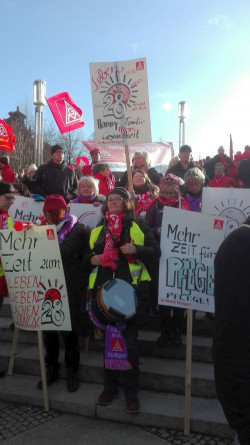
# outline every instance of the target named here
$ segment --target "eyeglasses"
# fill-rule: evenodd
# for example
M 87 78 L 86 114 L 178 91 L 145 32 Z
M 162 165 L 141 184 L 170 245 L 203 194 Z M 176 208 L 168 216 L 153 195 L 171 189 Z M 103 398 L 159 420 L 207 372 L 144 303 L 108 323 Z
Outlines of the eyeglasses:
M 121 197 L 117 198 L 119 197 L 115 198 L 111 198 L 107 199 L 107 201 L 108 203 L 117 202 L 117 203 L 123 200 L 123 198 Z
M 15 199 L 15 197 L 13 196 L 8 196 L 4 195 L 6 200 L 9 201 L 14 201 Z

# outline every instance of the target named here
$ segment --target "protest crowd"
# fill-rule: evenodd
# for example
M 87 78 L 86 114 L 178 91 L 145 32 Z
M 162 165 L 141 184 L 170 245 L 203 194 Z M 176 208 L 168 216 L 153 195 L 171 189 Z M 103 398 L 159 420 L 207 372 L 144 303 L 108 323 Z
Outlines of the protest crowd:
M 157 343 L 162 347 L 181 345 L 185 312 L 183 308 L 158 305 L 158 283 L 162 219 L 164 206 L 200 213 L 202 205 L 202 192 L 204 187 L 225 188 L 250 188 L 250 146 L 246 146 L 242 152 L 237 152 L 233 159 L 227 156 L 223 147 L 219 147 L 217 156 L 195 162 L 192 158 L 192 148 L 188 145 L 181 145 L 178 156 L 172 158 L 164 175 L 151 166 L 148 152 L 137 151 L 134 155 L 131 167 L 133 189 L 129 186 L 127 170 L 118 179 L 107 164 L 102 162 L 100 149 L 94 148 L 90 153 L 91 163 L 75 170 L 64 163 L 64 150 L 59 144 L 51 147 L 51 160 L 38 167 L 33 163 L 28 166 L 21 166 L 18 174 L 12 170 L 8 156 L 0 156 L 0 229 L 13 228 L 8 212 L 17 195 L 43 202 L 42 224 L 54 224 L 56 228 L 68 294 L 72 331 L 61 331 L 65 348 L 65 362 L 67 370 L 67 390 L 74 393 L 78 388 L 78 370 L 80 353 L 79 336 L 93 337 L 102 342 L 105 338 L 104 365 L 104 388 L 98 399 L 100 405 L 109 405 L 117 395 L 119 377 L 122 381 L 126 402 L 126 409 L 130 414 L 139 412 L 138 386 L 139 364 L 138 330 L 147 324 L 151 313 L 160 314 L 161 330 Z M 229 423 L 238 433 L 240 444 L 250 444 L 250 344 L 249 303 L 245 306 L 250 290 L 248 266 L 250 219 L 245 224 L 230 235 L 222 244 L 215 261 L 215 315 L 206 312 L 207 317 L 215 320 L 215 334 L 213 348 L 217 393 Z M 122 293 L 119 280 L 128 284 L 125 294 L 129 302 L 130 318 L 124 323 L 118 312 L 107 313 L 100 308 L 101 293 L 113 291 L 106 285 L 115 279 L 115 286 Z M 59 331 L 44 331 L 45 357 L 48 387 L 58 379 Z M 101 209 L 102 217 L 96 228 L 90 229 L 79 222 L 70 211 L 71 204 L 90 204 Z M 110 354 L 111 333 L 125 345 L 126 353 L 116 360 Z M 0 307 L 8 292 L 2 266 L 0 266 Z M 243 300 L 237 304 L 234 298 L 241 294 Z M 37 387 L 43 389 L 41 380 Z M 138 302 L 135 306 L 134 291 Z M 235 278 L 235 270 L 240 272 Z M 5 374 L 1 368 L 1 377 Z

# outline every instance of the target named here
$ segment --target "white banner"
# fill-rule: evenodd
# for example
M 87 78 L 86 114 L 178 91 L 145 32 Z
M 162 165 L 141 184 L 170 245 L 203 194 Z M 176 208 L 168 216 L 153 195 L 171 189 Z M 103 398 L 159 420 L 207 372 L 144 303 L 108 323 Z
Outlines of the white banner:
M 141 143 L 147 143 L 151 142 L 150 112 L 149 108 L 148 89 L 146 58 L 141 58 L 127 61 L 96 63 L 90 63 L 90 74 L 95 130 L 95 136 L 97 144 L 108 144 L 122 142 L 126 144 Z
M 167 207 L 165 205 L 164 209 L 161 233 L 161 252 L 159 278 L 159 291 L 158 300 L 159 304 L 187 309 L 193 309 L 208 312 L 214 312 L 214 258 L 219 247 L 224 238 L 225 226 L 225 219 L 211 216 L 189 211 Z
M 70 214 L 74 215 L 78 218 L 78 222 L 79 222 L 91 228 L 95 228 L 96 226 L 100 221 L 102 217 L 101 208 L 102 210 L 102 205 L 96 207 L 91 204 L 84 204 L 72 203 L 70 206 Z
M 43 216 L 43 209 L 44 201 L 36 201 L 32 198 L 29 198 L 16 195 L 14 203 L 11 206 L 8 212 L 10 217 L 12 218 L 13 222 L 20 221 L 25 222 L 29 221 L 33 223 L 35 222 L 38 216 Z
M 0 230 L 0 244 L 1 258 L 9 293 L 9 297 L 14 321 L 16 327 L 27 330 L 71 330 L 71 324 L 67 292 L 64 274 L 55 226 L 44 226 L 40 227 L 33 227 L 29 229 L 18 232 L 13 230 Z
M 239 227 L 250 215 L 250 194 L 248 189 L 226 188 L 218 188 L 207 187 L 203 188 L 202 201 L 202 208 L 201 213 L 208 214 L 223 217 L 226 219 L 226 224 L 225 237 L 232 231 Z

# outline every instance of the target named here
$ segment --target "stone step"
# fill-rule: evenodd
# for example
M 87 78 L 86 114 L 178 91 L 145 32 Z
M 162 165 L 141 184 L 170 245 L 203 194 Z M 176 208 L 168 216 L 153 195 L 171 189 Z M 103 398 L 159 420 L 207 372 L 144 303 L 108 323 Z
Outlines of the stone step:
M 140 356 L 140 368 L 139 387 L 145 389 L 156 391 L 169 392 L 180 394 L 184 394 L 185 382 L 185 361 L 166 358 Z M 193 396 L 207 397 L 212 398 L 216 397 L 213 370 L 213 365 L 209 363 L 192 362 L 192 380 L 191 391 Z M 95 383 L 103 383 L 103 353 L 96 351 L 85 352 L 81 351 L 80 357 L 79 376 L 79 380 Z M 16 373 L 35 375 L 40 375 L 40 368 L 38 350 L 38 346 L 18 342 L 14 369 Z M 4 342 L 0 342 L 0 358 L 7 370 L 10 351 L 10 343 Z M 64 354 L 64 350 L 61 348 L 59 357 L 60 365 L 60 376 L 65 379 Z
M 139 340 L 140 354 L 165 358 L 165 357 L 185 360 L 186 350 L 186 335 L 182 336 L 184 344 L 179 346 L 167 344 L 161 346 L 157 342 L 159 335 L 159 331 L 139 330 Z M 192 344 L 193 344 L 192 353 L 192 357 L 193 361 L 197 361 L 213 363 L 211 349 L 212 343 L 212 339 L 207 337 L 200 337 L 193 335 Z M 12 321 L 11 317 L 0 317 L 0 341 L 12 342 L 13 332 L 10 328 Z M 36 332 L 21 330 L 20 329 L 18 341 L 21 343 L 37 344 L 37 336 Z M 103 347 L 101 342 L 91 339 L 89 346 L 89 350 L 97 350 L 101 351 Z M 79 341 L 81 349 L 85 349 L 85 340 L 83 337 L 79 337 Z M 61 338 L 61 345 L 63 348 L 63 343 Z
M 141 426 L 147 426 L 164 427 L 183 431 L 184 417 L 184 396 L 175 394 L 158 393 L 151 391 L 141 390 L 138 395 L 141 403 L 141 412 L 133 415 L 126 412 L 124 396 L 121 389 L 118 398 L 114 400 L 110 406 L 104 407 L 95 404 L 103 388 L 102 384 L 86 383 L 81 383 L 77 392 L 73 393 L 67 393 L 64 380 L 57 380 L 48 390 L 50 408 L 68 413 L 91 417 L 95 417 L 100 419 L 131 424 Z M 214 435 L 229 439 L 233 439 L 233 434 L 226 421 L 221 407 L 216 399 L 208 399 L 196 397 L 191 397 L 191 419 L 190 426 L 192 432 Z M 7 402 L 15 402 L 39 406 L 43 406 L 42 392 L 36 388 L 37 381 L 37 377 L 29 375 L 13 374 L 12 376 L 8 376 L 0 380 L 0 400 Z
M 193 334 L 199 336 L 213 336 L 213 332 L 214 324 L 213 320 L 207 319 L 204 312 L 196 311 L 193 322 Z M 144 331 L 146 329 L 156 331 L 160 331 L 161 322 L 159 315 L 150 315 L 149 321 L 146 327 L 143 326 Z M 1 312 L 1 317 L 12 317 L 11 310 L 8 298 L 5 298 L 3 306 Z M 184 334 L 186 330 L 186 319 L 184 319 L 183 329 Z

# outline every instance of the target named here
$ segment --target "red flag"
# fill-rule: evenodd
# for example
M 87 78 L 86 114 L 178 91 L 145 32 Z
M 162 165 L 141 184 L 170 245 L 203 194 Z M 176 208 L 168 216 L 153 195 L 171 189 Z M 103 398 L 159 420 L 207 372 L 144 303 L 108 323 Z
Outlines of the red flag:
M 8 125 L 2 120 L 0 118 L 0 150 L 10 151 L 11 152 L 15 151 L 16 136 L 12 133 L 12 127 Z
M 233 162 L 233 143 L 231 133 L 230 135 L 230 157 Z
M 58 126 L 59 130 L 62 134 L 80 128 L 84 126 L 82 115 L 82 110 L 78 107 L 75 104 L 67 92 L 63 92 L 51 97 L 46 99 L 51 111 Z
M 87 157 L 83 156 L 81 157 L 77 157 L 76 159 L 76 163 L 82 167 L 86 165 L 89 165 L 89 161 Z

